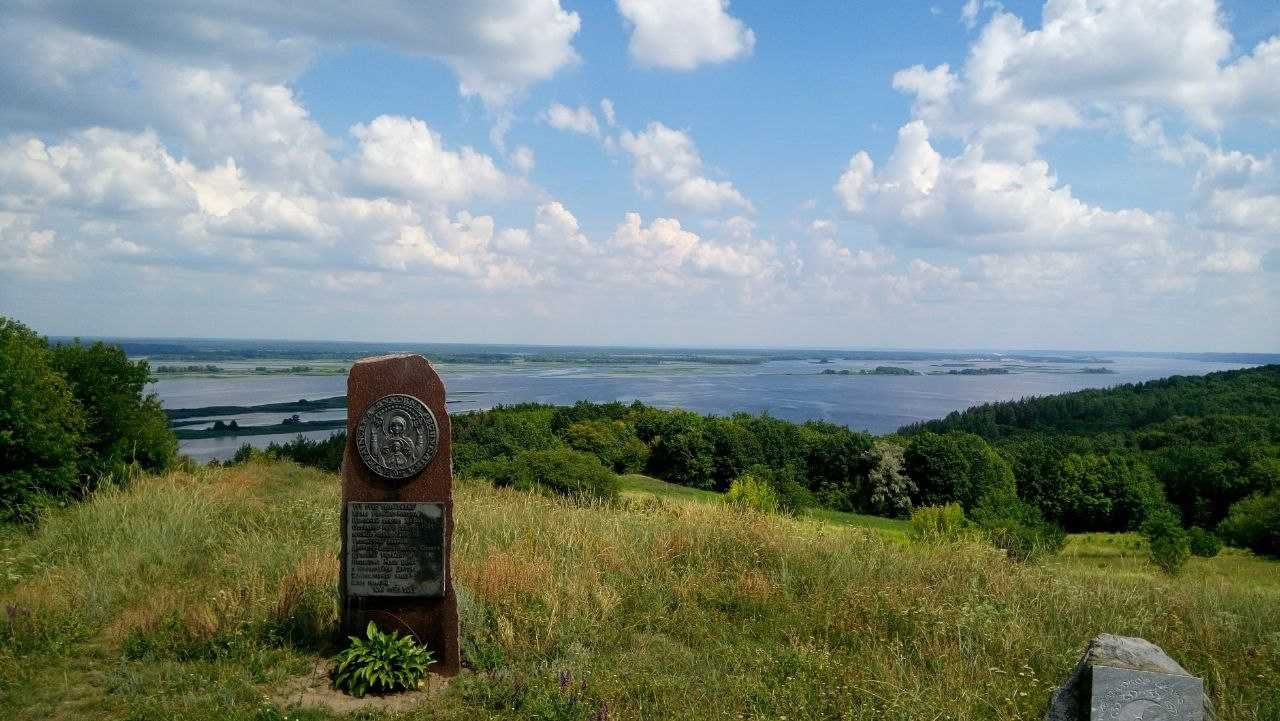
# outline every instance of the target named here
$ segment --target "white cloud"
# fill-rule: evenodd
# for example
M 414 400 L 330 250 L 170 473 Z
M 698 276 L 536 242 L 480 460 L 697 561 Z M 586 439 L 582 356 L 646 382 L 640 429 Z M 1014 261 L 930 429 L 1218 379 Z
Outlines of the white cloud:
M 36 138 L 11 137 L 0 146 L 0 206 L 13 210 L 32 209 L 48 204 L 66 203 L 109 217 L 194 210 L 197 206 L 196 192 L 185 180 L 193 168 L 174 159 L 151 132 L 131 134 L 96 128 L 75 133 L 61 143 L 49 145 Z
M 557 102 L 549 106 L 545 113 L 546 120 L 551 126 L 557 129 L 596 137 L 600 137 L 600 127 L 596 117 L 589 107 L 581 105 L 575 109 Z
M 27 57 L 39 63 L 6 62 L 0 73 L 0 91 L 16 90 L 16 107 L 6 108 L 11 118 L 25 112 L 51 116 L 64 94 L 86 90 L 94 98 L 91 104 L 109 115 L 108 101 L 129 85 L 128 77 L 112 77 L 122 60 L 135 67 L 141 58 L 166 67 L 235 68 L 236 73 L 254 81 L 277 84 L 294 78 L 305 68 L 318 48 L 363 43 L 381 45 L 407 54 L 431 57 L 448 65 L 456 73 L 462 94 L 478 96 L 493 108 L 504 105 L 530 85 L 548 78 L 578 59 L 571 43 L 581 24 L 577 13 L 565 11 L 556 0 L 479 0 L 463 3 L 396 0 L 356 6 L 331 0 L 321 0 L 301 5 L 283 0 L 224 0 L 220 2 L 124 3 L 97 6 L 92 13 L 73 2 L 29 4 L 12 9 L 0 35 L 12 57 Z
M 506 197 L 521 187 L 521 183 L 498 169 L 492 158 L 467 146 L 455 151 L 445 149 L 443 138 L 419 119 L 383 115 L 366 124 L 358 124 L 350 130 L 360 144 L 351 162 L 354 179 L 371 192 L 427 202 L 454 203 L 475 199 L 496 199 Z
M 1219 129 L 1230 118 L 1256 117 L 1273 124 L 1280 113 L 1280 85 L 1271 80 L 1280 74 L 1280 36 L 1266 40 L 1239 57 L 1232 59 L 1232 38 L 1215 3 L 1209 0 L 1049 0 L 1043 8 L 1041 28 L 1028 30 L 1020 18 L 994 4 L 995 11 L 970 50 L 965 66 L 955 75 L 945 63 L 930 70 L 918 65 L 897 73 L 894 86 L 917 97 L 913 114 L 935 130 L 972 140 L 1017 139 L 1006 155 L 1027 158 L 1045 130 L 1105 125 L 1123 126 L 1125 113 L 1170 114 L 1202 128 Z M 962 10 L 963 20 L 976 22 L 978 3 L 969 1 Z
M 26 215 L 0 211 L 0 267 L 12 273 L 40 278 L 58 278 L 67 276 L 72 269 L 67 257 L 60 252 L 57 234 L 53 230 L 35 228 L 31 217 Z
M 659 122 L 652 122 L 639 134 L 624 130 L 619 138 L 620 146 L 633 157 L 635 178 L 639 184 L 655 184 L 665 190 L 667 200 L 682 208 L 697 212 L 710 213 L 729 207 L 751 210 L 753 205 L 728 181 L 715 181 L 703 176 L 703 161 L 691 137 L 685 132 L 670 128 Z
M 618 0 L 618 9 L 631 28 L 629 51 L 632 58 L 641 65 L 676 70 L 691 70 L 703 64 L 718 63 L 745 57 L 751 53 L 755 43 L 755 34 L 742 21 L 728 14 L 728 0 Z
M 558 251 L 566 251 L 576 256 L 591 253 L 593 249 L 589 241 L 581 231 L 577 218 L 560 202 L 554 201 L 539 206 L 536 210 L 534 234 L 538 241 L 539 250 L 551 249 Z
M 1232 249 L 1219 251 L 1209 254 L 1200 265 L 1203 270 L 1213 273 L 1236 274 L 1240 273 L 1249 274 L 1258 272 L 1261 268 L 1261 258 L 1247 250 L 1239 249 Z
M 527 146 L 521 145 L 516 148 L 510 155 L 509 159 L 512 165 L 520 172 L 526 175 L 532 171 L 536 163 L 534 151 Z
M 983 144 L 970 145 L 961 156 L 944 157 L 931 146 L 927 127 L 918 120 L 901 127 L 896 147 L 884 168 L 878 172 L 866 152 L 856 153 L 834 188 L 847 212 L 874 225 L 886 240 L 909 245 L 950 245 L 972 249 L 1109 247 L 1145 238 L 1160 237 L 1168 232 L 1162 219 L 1137 209 L 1109 211 L 1087 204 L 1074 197 L 1069 186 L 1060 184 L 1043 160 L 1015 162 L 985 159 Z
M 613 102 L 609 98 L 605 98 L 600 101 L 601 111 L 605 119 L 606 123 L 610 128 L 616 125 L 616 116 Z
M 617 253 L 611 258 L 617 265 L 619 277 L 641 284 L 652 283 L 676 286 L 689 281 L 688 273 L 704 276 L 718 276 L 761 280 L 776 272 L 771 249 L 767 244 L 759 243 L 747 247 L 709 241 L 682 227 L 678 220 L 671 218 L 656 218 L 645 228 L 639 213 L 630 212 L 609 239 L 609 247 Z

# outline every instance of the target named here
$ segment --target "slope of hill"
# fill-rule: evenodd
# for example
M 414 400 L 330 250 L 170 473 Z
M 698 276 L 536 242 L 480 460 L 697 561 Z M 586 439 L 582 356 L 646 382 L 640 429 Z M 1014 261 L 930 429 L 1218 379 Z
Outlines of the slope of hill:
M 1232 505 L 1254 494 L 1280 493 L 1280 364 L 1195 376 L 1179 376 L 1143 383 L 982 405 L 940 419 L 903 428 L 900 433 L 918 438 L 928 433 L 968 432 L 990 441 L 1013 465 L 1020 495 L 1070 530 L 1122 530 L 1142 521 L 1145 511 L 1168 500 L 1177 508 L 1185 524 L 1214 528 L 1227 516 Z
M 907 545 L 867 530 L 735 511 L 720 504 L 647 499 L 585 506 L 463 480 L 458 486 L 455 576 L 462 590 L 464 656 L 471 669 L 441 696 L 399 719 L 603 719 L 675 718 L 1038 719 L 1053 684 L 1067 674 L 1088 637 L 1102 631 L 1147 637 L 1207 680 L 1222 721 L 1254 721 L 1280 717 L 1280 652 L 1272 620 L 1280 616 L 1278 564 L 1233 551 L 1213 559 L 1193 559 L 1180 578 L 1165 577 L 1121 544 L 1102 544 L 1097 537 L 1045 565 L 1013 565 L 984 545 Z M 253 462 L 240 467 L 144 477 L 127 489 L 101 491 L 79 504 L 46 512 L 37 531 L 0 530 L 0 719 L 324 719 L 325 712 L 290 708 L 272 700 L 273 691 L 333 653 L 338 536 L 338 485 L 335 475 L 286 463 Z
M 966 431 L 994 440 L 1030 431 L 1082 434 L 1133 431 L 1184 416 L 1236 415 L 1280 418 L 1280 364 L 1212 373 L 1202 376 L 1176 376 L 1147 382 L 974 406 L 964 411 L 954 412 L 944 418 L 903 427 L 900 433 Z

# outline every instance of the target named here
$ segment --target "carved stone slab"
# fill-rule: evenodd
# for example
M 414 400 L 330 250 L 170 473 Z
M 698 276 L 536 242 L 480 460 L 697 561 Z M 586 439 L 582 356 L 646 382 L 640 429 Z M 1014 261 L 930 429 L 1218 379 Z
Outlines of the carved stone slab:
M 438 597 L 444 594 L 445 563 L 444 544 L 444 506 L 438 503 L 354 502 L 347 505 L 346 528 L 347 595 L 360 596 L 410 596 Z
M 461 670 L 457 603 L 451 577 L 453 518 L 451 431 L 443 381 L 425 358 L 416 354 L 397 354 L 362 359 L 354 363 L 348 377 L 347 443 L 342 464 L 342 546 L 340 582 L 342 633 L 361 636 L 369 620 L 384 630 L 404 632 L 426 645 L 436 660 L 428 671 L 449 677 Z M 369 510 L 388 503 L 391 511 Z
M 1148 672 L 1104 666 L 1093 666 L 1090 711 L 1090 721 L 1204 721 L 1203 686 L 1201 679 L 1189 676 Z

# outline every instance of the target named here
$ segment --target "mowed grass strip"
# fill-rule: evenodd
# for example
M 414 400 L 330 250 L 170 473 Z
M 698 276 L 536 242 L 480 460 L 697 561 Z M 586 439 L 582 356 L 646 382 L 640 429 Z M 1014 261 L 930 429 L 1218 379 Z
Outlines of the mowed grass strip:
M 441 697 L 401 718 L 684 719 L 1039 719 L 1051 687 L 1070 670 L 1087 638 L 1102 631 L 1147 637 L 1208 681 L 1223 721 L 1280 719 L 1280 564 L 1237 553 L 1193 561 L 1179 578 L 1162 577 L 1136 552 L 1110 553 L 1107 538 L 1074 540 L 1068 553 L 1043 565 L 1017 566 L 980 544 L 912 545 L 876 530 L 742 512 L 716 503 L 680 502 L 649 492 L 609 505 L 585 505 L 463 481 L 458 484 L 454 572 L 460 592 L 465 657 L 473 669 Z M 0 534 L 0 719 L 233 719 L 328 718 L 323 711 L 280 708 L 267 695 L 335 650 L 338 501 L 337 477 L 285 463 L 257 464 L 151 478 L 47 515 L 34 535 L 11 527 Z

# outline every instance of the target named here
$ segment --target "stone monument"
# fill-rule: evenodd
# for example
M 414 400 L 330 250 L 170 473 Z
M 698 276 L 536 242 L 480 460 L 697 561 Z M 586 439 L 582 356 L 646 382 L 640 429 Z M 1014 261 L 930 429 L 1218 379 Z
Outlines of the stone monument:
M 1204 692 L 1202 680 L 1191 675 L 1158 647 L 1143 639 L 1102 634 L 1093 639 L 1071 675 L 1052 695 L 1044 721 L 1212 721 L 1212 707 Z
M 362 359 L 354 364 L 348 378 L 347 442 L 342 465 L 342 542 L 340 584 L 341 624 L 344 635 L 362 635 L 369 620 L 385 631 L 397 630 L 424 643 L 436 659 L 428 671 L 446 676 L 456 675 L 460 668 L 457 602 L 451 578 L 451 546 L 453 533 L 451 435 L 443 382 L 427 360 L 417 354 L 398 354 Z

